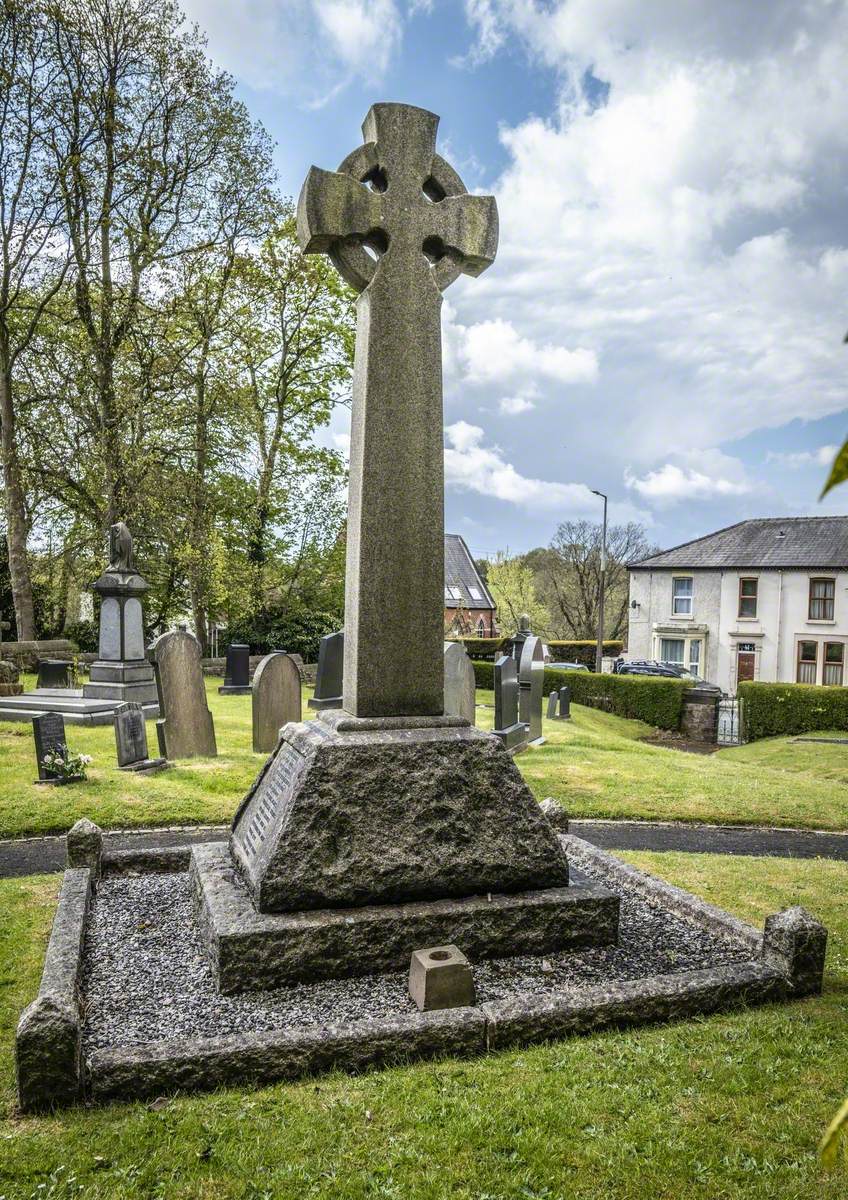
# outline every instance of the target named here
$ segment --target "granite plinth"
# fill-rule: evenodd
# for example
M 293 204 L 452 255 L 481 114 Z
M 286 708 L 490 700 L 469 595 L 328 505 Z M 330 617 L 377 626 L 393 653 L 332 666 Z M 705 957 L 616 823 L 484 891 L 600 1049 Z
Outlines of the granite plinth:
M 564 851 L 515 764 L 498 739 L 457 717 L 353 718 L 344 712 L 323 712 L 316 720 L 285 726 L 279 742 L 234 818 L 230 847 L 258 912 L 283 912 L 442 899 L 490 892 L 505 893 L 562 887 L 568 884 L 568 866 Z
M 495 893 L 401 904 L 283 913 L 257 912 L 225 846 L 219 842 L 193 846 L 190 868 L 196 916 L 222 994 L 230 994 L 304 981 L 358 976 L 408 967 L 412 952 L 423 946 L 457 944 L 472 961 L 522 954 L 542 954 L 568 948 L 606 945 L 617 940 L 619 900 L 613 893 L 595 885 L 569 886 L 504 895 Z

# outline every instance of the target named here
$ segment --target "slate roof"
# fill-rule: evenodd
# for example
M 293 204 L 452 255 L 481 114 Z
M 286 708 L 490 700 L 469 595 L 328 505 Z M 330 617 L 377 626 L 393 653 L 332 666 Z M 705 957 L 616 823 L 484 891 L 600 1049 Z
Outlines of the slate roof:
M 839 569 L 848 568 L 848 517 L 843 516 L 817 517 L 763 518 L 743 521 L 706 536 L 629 564 L 631 570 L 661 569 L 665 568 L 708 569 L 758 568 Z
M 444 538 L 445 596 L 445 608 L 495 609 L 496 605 L 478 572 L 464 539 L 460 535 L 446 534 Z M 451 586 L 461 591 L 461 597 L 449 597 L 448 590 Z M 475 598 L 472 594 L 471 588 L 480 594 L 480 599 Z

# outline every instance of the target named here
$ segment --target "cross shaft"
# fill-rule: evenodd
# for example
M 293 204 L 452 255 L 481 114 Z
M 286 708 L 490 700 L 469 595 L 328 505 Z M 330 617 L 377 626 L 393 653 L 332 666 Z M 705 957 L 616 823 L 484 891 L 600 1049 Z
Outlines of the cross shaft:
M 494 198 L 468 195 L 457 173 L 434 151 L 438 117 L 424 110 L 396 104 L 376 104 L 363 123 L 364 145 L 348 156 L 335 174 L 311 167 L 298 203 L 298 235 L 305 252 L 326 252 L 358 293 L 352 420 L 346 580 L 344 710 L 359 717 L 439 715 L 443 712 L 444 510 L 440 293 L 461 273 L 478 275 L 494 260 L 497 243 L 497 213 Z

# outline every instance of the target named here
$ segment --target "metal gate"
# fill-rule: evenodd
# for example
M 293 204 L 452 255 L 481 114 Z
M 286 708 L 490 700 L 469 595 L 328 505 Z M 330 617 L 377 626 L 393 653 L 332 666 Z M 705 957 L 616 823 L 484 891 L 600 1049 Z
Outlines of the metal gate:
M 727 746 L 744 744 L 742 701 L 726 698 L 720 700 L 718 704 L 717 731 L 717 744 Z

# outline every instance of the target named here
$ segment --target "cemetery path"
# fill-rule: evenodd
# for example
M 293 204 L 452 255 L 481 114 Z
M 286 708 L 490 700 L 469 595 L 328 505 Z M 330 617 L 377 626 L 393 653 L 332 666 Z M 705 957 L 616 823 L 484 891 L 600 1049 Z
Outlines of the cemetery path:
M 848 860 L 848 833 L 763 827 L 610 820 L 572 820 L 569 827 L 570 832 L 604 849 L 697 852 L 730 855 Z M 65 866 L 65 838 L 60 836 L 0 841 L 0 878 L 59 872 Z M 227 840 L 230 826 L 197 826 L 109 832 L 104 833 L 104 844 L 110 850 L 133 850 Z

